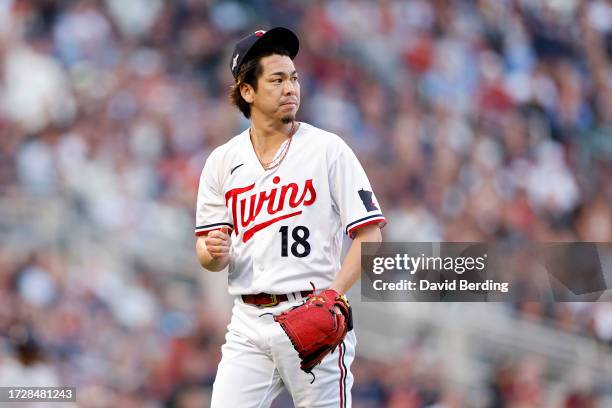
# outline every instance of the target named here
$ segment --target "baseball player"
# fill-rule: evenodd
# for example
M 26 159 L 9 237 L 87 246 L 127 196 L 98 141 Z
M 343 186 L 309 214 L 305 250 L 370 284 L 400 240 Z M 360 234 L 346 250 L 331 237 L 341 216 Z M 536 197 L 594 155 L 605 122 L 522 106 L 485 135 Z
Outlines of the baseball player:
M 295 119 L 300 103 L 300 86 L 293 60 L 298 52 L 299 40 L 289 29 L 279 27 L 264 31 L 258 31 L 237 42 L 230 64 L 235 83 L 231 93 L 232 101 L 250 121 L 250 127 L 213 151 L 207 159 L 200 179 L 196 216 L 196 252 L 201 265 L 209 271 L 228 270 L 228 287 L 235 300 L 212 395 L 211 407 L 268 407 L 285 386 L 298 407 L 350 407 L 353 378 L 349 368 L 354 358 L 356 341 L 351 323 L 350 308 L 344 294 L 358 279 L 360 272 L 360 245 L 362 241 L 379 242 L 385 221 L 367 177 L 356 156 L 340 137 Z M 344 262 L 340 264 L 342 233 L 348 234 L 353 240 Z

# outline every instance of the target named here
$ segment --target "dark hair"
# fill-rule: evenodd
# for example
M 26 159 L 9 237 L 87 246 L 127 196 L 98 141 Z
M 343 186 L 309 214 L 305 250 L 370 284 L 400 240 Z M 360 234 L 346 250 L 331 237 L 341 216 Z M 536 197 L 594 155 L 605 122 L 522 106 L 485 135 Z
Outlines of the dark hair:
M 290 56 L 289 52 L 284 48 L 275 46 L 277 47 L 264 47 L 246 62 L 241 64 L 235 83 L 231 86 L 229 96 L 231 103 L 239 109 L 248 120 L 251 115 L 251 107 L 249 103 L 244 100 L 240 92 L 240 84 L 245 83 L 251 85 L 256 92 L 257 90 L 257 81 L 263 72 L 263 68 L 260 63 L 261 59 L 268 56 L 273 55 Z

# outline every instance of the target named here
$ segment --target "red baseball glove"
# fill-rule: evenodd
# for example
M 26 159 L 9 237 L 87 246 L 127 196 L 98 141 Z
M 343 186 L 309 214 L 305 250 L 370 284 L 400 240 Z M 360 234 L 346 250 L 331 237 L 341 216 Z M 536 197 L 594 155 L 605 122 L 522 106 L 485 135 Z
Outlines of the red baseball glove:
M 304 304 L 275 316 L 274 320 L 279 323 L 291 341 L 301 360 L 301 369 L 307 373 L 311 372 L 313 368 L 321 362 L 324 357 L 335 349 L 343 340 L 348 331 L 352 329 L 352 315 L 350 306 L 346 297 L 341 295 L 333 289 L 329 289 L 317 294 L 313 291 L 308 297 Z

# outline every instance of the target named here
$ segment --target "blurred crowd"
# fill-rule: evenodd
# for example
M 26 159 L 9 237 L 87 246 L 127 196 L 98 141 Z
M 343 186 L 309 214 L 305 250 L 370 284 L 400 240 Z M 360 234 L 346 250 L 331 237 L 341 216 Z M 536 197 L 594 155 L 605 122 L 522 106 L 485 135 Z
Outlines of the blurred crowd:
M 612 2 L 608 0 L 579 1 L 525 0 L 302 1 L 122 0 L 0 0 L 0 385 L 76 384 L 84 406 L 206 407 L 227 322 L 215 319 L 199 282 L 200 270 L 172 271 L 171 253 L 182 251 L 194 257 L 192 233 L 199 176 L 209 151 L 249 125 L 227 99 L 230 84 L 229 55 L 236 40 L 252 30 L 281 25 L 297 30 L 302 44 L 296 62 L 303 90 L 299 119 L 338 133 L 352 146 L 368 173 L 389 223 L 383 234 L 387 241 L 612 241 Z M 420 366 L 415 353 L 402 364 L 392 366 L 359 358 L 355 364 L 354 407 L 468 407 L 460 392 L 450 389 L 435 367 Z M 520 305 L 511 313 L 612 344 L 612 304 Z M 543 404 L 542 370 L 501 362 L 494 370 L 487 385 L 490 407 L 537 407 Z M 600 391 L 566 389 L 562 407 L 595 407 Z M 98 248 L 121 248 L 120 262 Z M 55 225 L 51 239 L 42 228 Z M 84 242 L 100 244 L 87 253 Z

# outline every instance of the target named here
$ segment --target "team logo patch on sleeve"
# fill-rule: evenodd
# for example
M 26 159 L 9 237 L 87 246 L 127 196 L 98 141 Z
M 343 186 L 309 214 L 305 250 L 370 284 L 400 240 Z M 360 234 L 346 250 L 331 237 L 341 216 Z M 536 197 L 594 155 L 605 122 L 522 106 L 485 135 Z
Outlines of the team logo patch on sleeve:
M 362 189 L 358 191 L 359 196 L 364 206 L 368 212 L 371 211 L 378 210 L 378 209 L 372 198 L 373 193 L 371 191 L 367 191 L 367 190 Z

